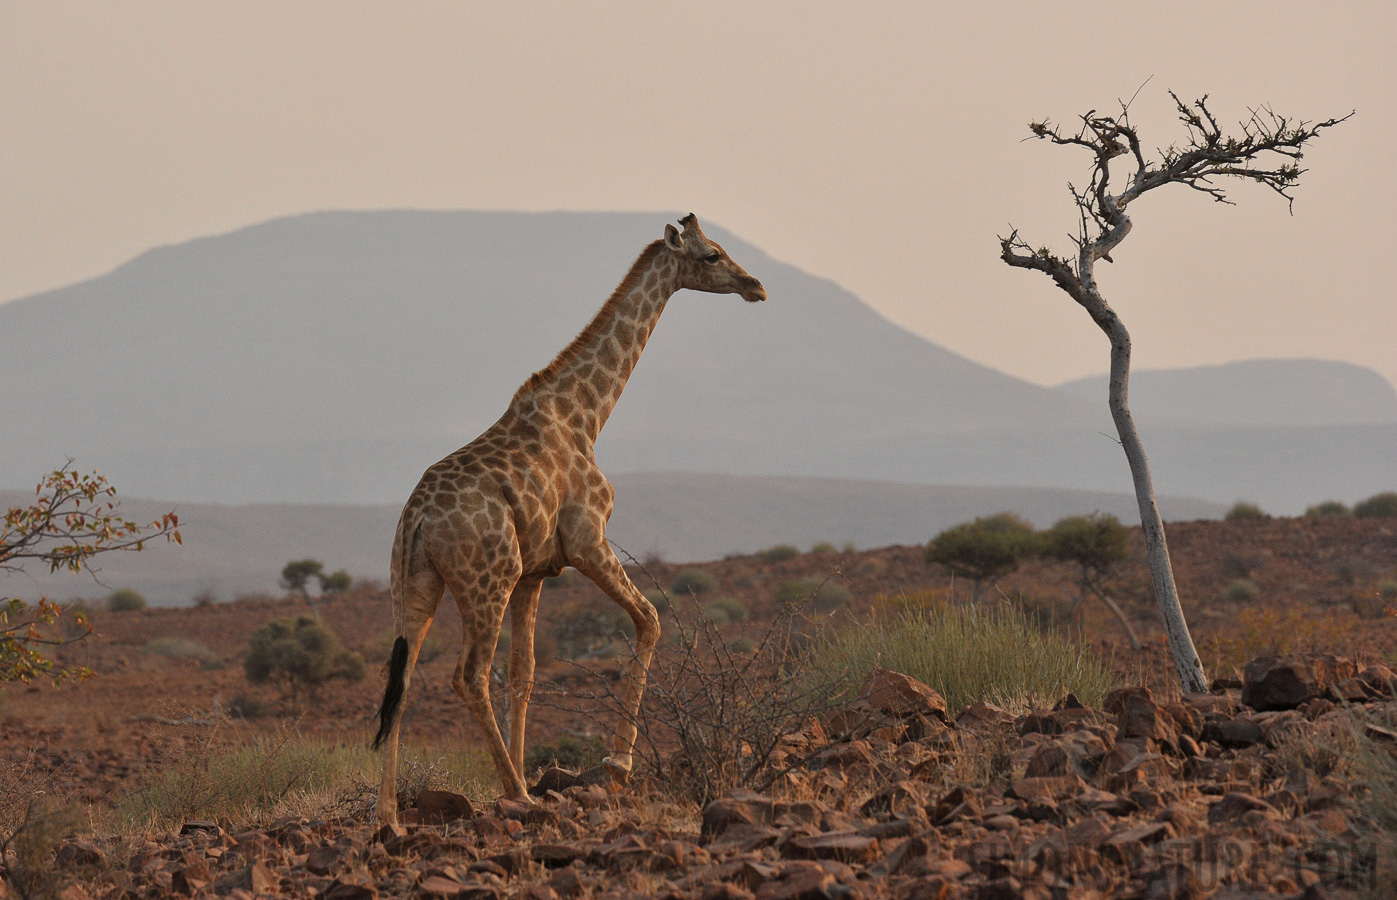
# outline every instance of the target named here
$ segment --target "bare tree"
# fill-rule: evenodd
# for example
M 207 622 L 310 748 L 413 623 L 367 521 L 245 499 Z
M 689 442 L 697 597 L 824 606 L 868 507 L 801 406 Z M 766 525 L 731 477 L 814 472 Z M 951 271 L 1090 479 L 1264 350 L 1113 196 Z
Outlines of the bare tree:
M 1183 616 L 1146 456 L 1127 402 L 1131 341 L 1125 326 L 1101 294 L 1094 274 L 1096 260 L 1112 261 L 1110 254 L 1126 237 L 1133 226 L 1126 209 L 1147 191 L 1177 183 L 1203 192 L 1219 202 L 1230 203 L 1217 179 L 1228 176 L 1257 182 L 1277 192 L 1293 206 L 1292 190 L 1304 170 L 1299 167 L 1303 145 L 1350 116 L 1313 123 L 1280 116 L 1267 107 L 1250 110 L 1238 134 L 1224 134 L 1207 105 L 1207 96 L 1187 104 L 1170 91 L 1186 133 L 1184 143 L 1156 151 L 1156 158 L 1146 158 L 1136 129 L 1129 120 L 1129 102 L 1122 102 L 1116 115 L 1102 115 L 1093 110 L 1080 117 L 1080 126 L 1070 131 L 1046 121 L 1030 123 L 1032 136 L 1058 145 L 1081 147 L 1091 155 L 1090 179 L 1084 190 L 1068 185 L 1079 216 L 1075 255 L 1059 256 L 1046 247 L 1034 248 L 1013 229 L 1008 237 L 1000 237 L 1001 259 L 1011 266 L 1041 271 L 1084 308 L 1108 337 L 1112 346 L 1108 404 L 1132 473 L 1153 582 L 1177 670 L 1186 691 L 1206 691 L 1207 680 Z M 1125 171 L 1121 189 L 1113 193 L 1112 162 L 1119 159 Z

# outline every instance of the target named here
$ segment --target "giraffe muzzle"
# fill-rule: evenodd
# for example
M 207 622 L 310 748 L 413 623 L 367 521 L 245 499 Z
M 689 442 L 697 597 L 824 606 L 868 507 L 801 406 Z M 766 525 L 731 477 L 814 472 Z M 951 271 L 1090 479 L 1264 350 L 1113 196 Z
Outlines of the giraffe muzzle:
M 767 294 L 764 287 L 753 278 L 751 286 L 743 289 L 739 294 L 748 302 L 760 302 L 767 300 Z

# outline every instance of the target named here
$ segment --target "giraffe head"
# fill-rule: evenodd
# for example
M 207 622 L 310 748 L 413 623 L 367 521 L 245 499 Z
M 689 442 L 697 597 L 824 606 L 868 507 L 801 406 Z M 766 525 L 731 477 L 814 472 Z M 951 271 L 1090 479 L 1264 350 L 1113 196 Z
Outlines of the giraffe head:
M 764 301 L 767 293 L 761 283 L 730 258 L 721 246 L 705 237 L 695 216 L 691 213 L 681 220 L 682 232 L 673 225 L 666 225 L 664 243 L 679 263 L 679 283 L 681 288 L 714 293 L 737 293 L 750 302 Z

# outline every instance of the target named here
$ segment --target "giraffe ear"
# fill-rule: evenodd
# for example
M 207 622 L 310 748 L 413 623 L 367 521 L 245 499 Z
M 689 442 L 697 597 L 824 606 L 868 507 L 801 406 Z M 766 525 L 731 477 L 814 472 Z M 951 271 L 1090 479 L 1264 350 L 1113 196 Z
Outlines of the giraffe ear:
M 679 231 L 671 224 L 666 224 L 664 242 L 669 249 L 675 252 L 682 252 L 684 248 L 684 243 L 683 238 Z

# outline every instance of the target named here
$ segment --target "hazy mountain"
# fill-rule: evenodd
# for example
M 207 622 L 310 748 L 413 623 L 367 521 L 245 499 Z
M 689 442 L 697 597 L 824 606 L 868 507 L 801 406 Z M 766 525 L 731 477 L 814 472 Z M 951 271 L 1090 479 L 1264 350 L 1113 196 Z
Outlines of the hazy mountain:
M 22 489 L 69 456 L 109 474 L 125 495 L 210 502 L 400 503 L 427 465 L 469 440 L 497 418 L 520 381 L 552 357 L 591 317 L 645 244 L 660 235 L 669 214 L 438 212 L 325 212 L 280 220 L 149 252 L 101 278 L 1 305 L 0 485 Z M 671 471 L 874 479 L 928 484 L 1033 485 L 1118 492 L 1131 488 L 1101 397 L 1039 387 L 973 363 L 889 323 L 846 290 L 774 260 L 710 222 L 708 231 L 769 288 L 769 302 L 750 306 L 733 297 L 681 292 L 671 303 L 596 449 L 608 473 Z M 1244 494 L 1274 512 L 1295 511 L 1320 498 L 1355 499 L 1397 485 L 1397 429 L 1378 400 L 1375 415 L 1344 426 L 1264 417 L 1245 427 L 1188 417 L 1145 419 L 1146 439 L 1160 492 L 1228 502 Z
M 1132 410 L 1138 418 L 1198 424 L 1235 425 L 1330 426 L 1397 422 L 1397 389 L 1374 370 L 1343 362 L 1306 359 L 1271 359 L 1234 362 L 1222 365 L 1164 370 L 1142 370 L 1131 374 L 1130 397 Z M 1056 389 L 1069 396 L 1099 403 L 1108 391 L 1106 374 L 1066 382 Z
M 789 542 L 806 549 L 817 541 L 850 542 L 861 548 L 924 542 L 949 525 L 1006 509 L 1016 511 L 1043 528 L 1064 515 L 1103 509 L 1129 522 L 1139 521 L 1130 495 L 1034 488 L 952 487 L 828 479 L 750 477 L 684 473 L 616 475 L 617 504 L 608 535 L 637 558 L 656 552 L 673 561 L 708 559 Z M 277 579 L 282 566 L 292 559 L 315 558 L 336 569 L 387 582 L 388 554 L 401 505 L 345 506 L 282 504 L 224 505 L 133 500 L 122 503 L 124 514 L 144 522 L 174 508 L 181 515 L 183 548 L 156 541 L 140 554 L 111 554 L 99 558 L 102 585 L 85 576 L 25 574 L 0 576 L 0 595 L 100 598 L 116 587 L 135 587 L 159 605 L 183 604 L 206 589 L 225 601 L 241 593 L 278 592 Z M 1161 504 L 1168 519 L 1210 518 L 1221 515 L 1222 505 L 1167 497 Z M 0 506 L 26 502 L 31 494 L 0 491 Z

